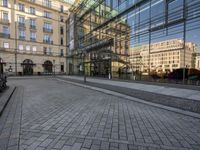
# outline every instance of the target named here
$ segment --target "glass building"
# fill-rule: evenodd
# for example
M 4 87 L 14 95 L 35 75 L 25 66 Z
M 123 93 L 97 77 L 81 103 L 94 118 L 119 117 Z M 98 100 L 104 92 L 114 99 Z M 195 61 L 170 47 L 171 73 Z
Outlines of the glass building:
M 69 53 L 68 51 L 69 64 L 71 64 L 71 73 L 76 74 L 80 74 L 84 72 L 91 76 L 97 76 L 114 77 L 134 79 L 171 81 L 175 80 L 181 82 L 186 80 L 195 81 L 200 79 L 199 57 L 200 49 L 200 0 L 83 0 L 81 1 L 76 1 L 76 5 L 70 10 L 73 15 L 73 25 L 68 20 L 68 29 L 73 33 L 68 35 Z M 70 39 L 72 36 L 73 40 Z M 72 25 L 74 30 L 72 30 Z

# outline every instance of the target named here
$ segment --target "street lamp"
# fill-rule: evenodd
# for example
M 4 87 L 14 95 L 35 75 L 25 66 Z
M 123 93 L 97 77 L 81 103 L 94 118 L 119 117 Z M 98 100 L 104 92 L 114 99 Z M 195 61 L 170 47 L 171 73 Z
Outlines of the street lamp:
M 55 78 L 55 60 L 53 60 L 53 64 L 54 76 Z
M 85 61 L 84 63 L 86 54 L 82 51 L 81 52 L 82 61 L 83 71 L 84 79 L 84 83 L 86 83 L 86 79 L 85 66 Z

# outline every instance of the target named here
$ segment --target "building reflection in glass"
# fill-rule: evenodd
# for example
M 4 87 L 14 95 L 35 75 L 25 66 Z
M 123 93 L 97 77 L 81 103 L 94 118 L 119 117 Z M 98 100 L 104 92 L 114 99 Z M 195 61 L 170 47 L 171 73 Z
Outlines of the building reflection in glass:
M 123 0 L 119 1 L 113 0 L 94 1 L 94 0 L 85 1 L 83 0 L 78 7 L 71 9 L 77 14 L 77 21 L 78 35 L 77 33 L 78 48 L 74 51 L 84 50 L 88 51 L 88 56 L 86 61 L 88 62 L 88 75 L 95 75 L 95 68 L 98 68 L 99 72 L 103 70 L 100 66 L 104 66 L 104 70 L 107 65 L 113 77 L 120 77 L 131 78 L 134 76 L 139 75 L 141 79 L 151 79 L 153 75 L 157 75 L 161 78 L 171 78 L 173 73 L 177 70 L 179 78 L 173 78 L 175 79 L 182 80 L 189 79 L 190 76 L 196 76 L 195 80 L 199 80 L 200 76 L 199 70 L 200 24 L 200 1 L 196 0 Z M 102 65 L 101 61 L 108 59 L 110 60 L 110 64 Z M 103 43 L 103 41 L 109 41 L 109 40 L 113 41 L 109 44 Z M 100 63 L 90 63 L 95 61 Z M 98 42 L 102 44 L 97 46 Z M 78 60 L 76 65 L 80 64 Z M 87 49 L 90 45 L 90 50 Z M 125 73 L 125 75 L 119 76 Z

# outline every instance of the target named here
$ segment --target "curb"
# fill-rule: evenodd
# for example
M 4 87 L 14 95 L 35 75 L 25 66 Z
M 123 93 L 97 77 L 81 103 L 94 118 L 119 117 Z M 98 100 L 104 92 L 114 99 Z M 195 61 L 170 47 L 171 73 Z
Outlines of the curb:
M 1 97 L 0 98 L 0 118 L 1 116 L 2 115 L 4 110 L 6 107 L 14 92 L 16 88 L 17 87 L 8 87 L 8 89 L 7 89 L 3 92 Z
M 144 104 L 159 108 L 174 112 L 185 115 L 196 118 L 200 119 L 200 114 L 198 113 L 196 113 L 188 111 L 183 110 L 176 108 L 163 105 L 150 102 L 137 98 L 123 94 L 109 90 L 101 88 L 91 86 L 78 83 L 71 81 L 69 81 L 62 79 L 57 78 L 56 80 L 64 82 L 75 85 L 76 86 L 82 87 L 90 89 L 101 92 L 107 94 L 118 97 L 133 101 Z

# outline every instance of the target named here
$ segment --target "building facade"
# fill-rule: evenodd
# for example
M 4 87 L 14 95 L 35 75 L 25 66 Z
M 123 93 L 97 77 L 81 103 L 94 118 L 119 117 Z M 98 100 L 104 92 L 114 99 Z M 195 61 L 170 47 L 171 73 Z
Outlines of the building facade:
M 119 24 L 114 23 L 110 24 L 109 28 L 100 28 L 96 31 L 92 32 L 93 28 L 94 29 L 102 23 L 109 19 L 108 13 L 109 14 L 111 10 L 107 5 L 101 4 L 103 5 L 96 4 L 96 8 L 91 6 L 97 2 L 94 0 L 89 0 L 84 4 L 83 9 L 77 8 L 77 5 L 72 11 L 71 16 L 68 21 L 68 39 L 73 38 L 68 41 L 69 45 L 69 58 L 68 56 L 69 62 L 69 66 L 71 66 L 69 72 L 72 74 L 82 74 L 84 70 L 88 76 L 96 76 L 105 77 L 114 76 L 118 77 L 119 69 L 125 68 L 128 60 L 127 57 L 129 56 L 130 36 L 130 28 L 125 19 L 121 19 Z M 114 13 L 118 13 L 115 10 Z
M 193 56 L 197 51 L 197 45 L 193 43 L 189 42 L 185 43 L 185 49 L 184 46 L 184 41 L 179 39 L 173 39 L 169 40 L 156 43 L 151 44 L 150 48 L 149 45 L 144 45 L 133 48 L 131 50 L 130 62 L 133 69 L 133 70 L 142 72 L 144 74 L 148 74 L 148 69 L 150 69 L 150 72 L 154 72 L 158 73 L 163 74 L 171 72 L 176 69 L 182 68 L 184 67 L 184 60 L 186 64 L 187 68 L 192 68 L 193 64 Z M 185 60 L 184 59 L 184 52 L 186 55 Z
M 199 70 L 200 70 L 200 53 L 196 53 L 195 58 L 195 68 Z
M 60 0 L 2 0 L 0 6 L 0 57 L 4 66 L 4 72 L 8 72 L 9 74 L 22 75 L 44 74 L 59 73 L 66 73 L 66 54 L 67 50 L 66 41 L 66 26 L 65 22 L 68 17 L 68 12 L 70 4 Z
M 123 56 L 123 51 L 124 49 L 131 53 L 131 57 L 115 57 L 121 62 L 127 62 L 120 66 L 123 70 L 122 72 L 129 70 L 127 73 L 131 74 L 131 70 L 140 71 L 144 74 L 149 75 L 152 71 L 161 72 L 170 72 L 176 69 L 183 69 L 182 73 L 183 81 L 185 77 L 184 72 L 186 68 L 194 68 L 194 63 L 192 55 L 195 51 L 199 52 L 200 42 L 200 15 L 199 11 L 200 7 L 200 0 L 104 0 L 100 1 L 90 0 L 80 0 L 75 7 L 71 9 L 73 13 L 80 15 L 80 27 L 83 26 L 83 33 L 77 41 L 82 45 L 77 44 L 80 49 L 81 46 L 82 52 L 88 48 L 87 44 L 90 45 L 90 52 L 95 52 L 91 56 L 95 58 L 98 58 L 96 54 L 100 54 L 102 49 L 106 50 L 108 48 L 101 46 L 93 47 L 92 38 L 95 34 L 99 36 L 98 40 L 105 39 L 110 36 L 114 39 L 114 43 L 111 47 L 113 53 L 117 52 L 117 56 Z M 116 65 L 110 65 L 115 71 L 111 73 L 117 72 L 121 72 Z M 110 34 L 113 29 L 118 29 L 118 25 L 120 29 L 113 34 Z M 119 26 L 124 22 L 126 26 L 125 30 Z M 93 13 L 98 16 L 95 21 L 92 21 L 94 17 Z M 88 24 L 90 28 L 84 28 L 83 24 Z M 120 47 L 126 43 L 126 48 Z M 110 56 L 105 57 L 110 59 Z

